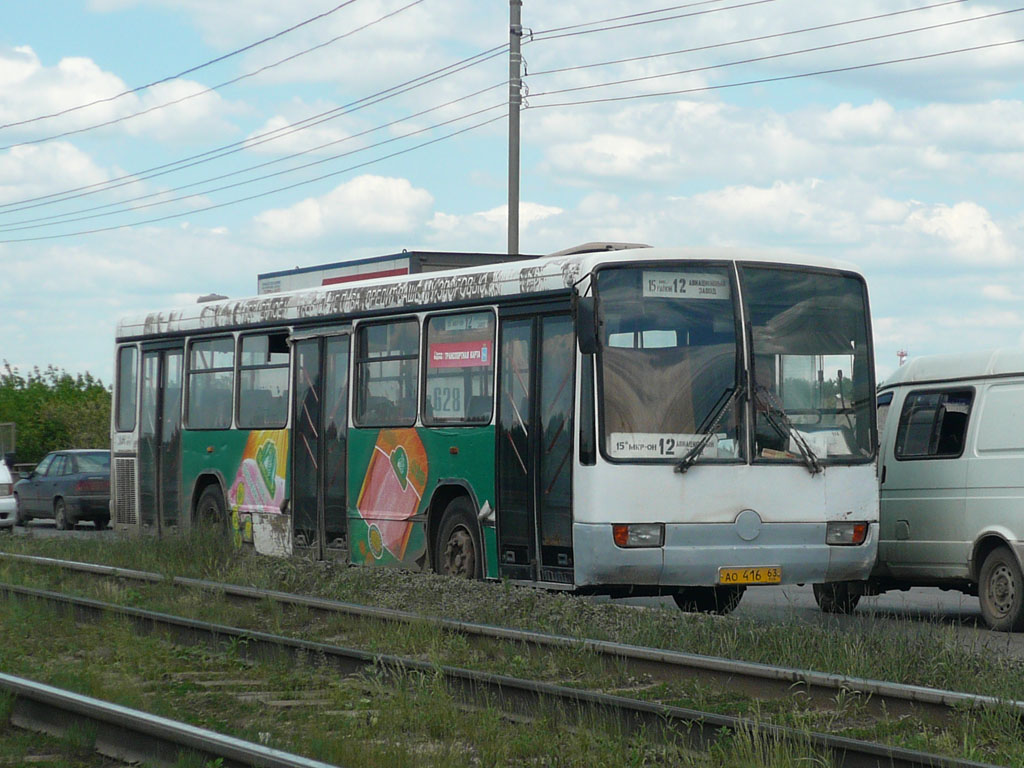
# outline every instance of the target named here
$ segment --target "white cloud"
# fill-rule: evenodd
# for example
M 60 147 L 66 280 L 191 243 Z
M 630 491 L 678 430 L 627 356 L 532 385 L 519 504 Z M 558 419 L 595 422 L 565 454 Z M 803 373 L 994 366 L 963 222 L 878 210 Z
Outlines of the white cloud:
M 966 262 L 987 265 L 1009 264 L 1019 259 L 1018 251 L 1011 245 L 998 225 L 994 223 L 986 210 L 972 202 L 960 202 L 952 206 L 940 205 L 914 211 L 907 218 L 908 227 L 948 243 L 949 251 L 955 258 Z
M 444 250 L 457 250 L 504 251 L 507 243 L 508 221 L 507 217 L 508 205 L 503 205 L 484 211 L 461 215 L 437 212 L 428 224 L 432 233 L 428 239 L 432 246 Z M 539 225 L 546 220 L 558 217 L 565 212 L 560 208 L 522 201 L 519 208 L 520 240 L 537 231 Z M 530 252 L 527 248 L 520 247 L 520 252 Z
M 186 99 L 206 88 L 201 82 L 179 79 L 160 84 L 140 93 L 107 100 L 130 89 L 121 78 L 103 70 L 91 59 L 84 57 L 66 57 L 51 67 L 44 66 L 31 47 L 22 46 L 14 49 L 0 49 L 0 123 L 15 123 L 27 120 L 34 121 L 22 126 L 15 126 L 5 131 L 5 143 L 13 144 L 21 138 L 32 140 L 116 121 L 112 126 L 101 128 L 101 132 L 117 132 L 164 141 L 178 141 L 199 136 L 205 139 L 231 131 L 227 117 L 240 107 L 227 103 L 216 91 Z M 66 111 L 64 115 L 37 121 L 33 118 Z M 155 107 L 155 111 L 135 117 L 129 116 Z M 95 101 L 99 103 L 81 109 L 75 108 Z M 181 100 L 178 104 L 162 105 Z
M 630 136 L 608 134 L 597 134 L 584 142 L 552 145 L 548 151 L 549 161 L 556 170 L 571 169 L 584 169 L 588 175 L 612 177 L 629 177 L 641 174 L 648 175 L 664 176 L 667 170 L 665 163 L 669 155 L 669 144 L 643 141 Z
M 308 198 L 287 208 L 264 211 L 255 218 L 256 230 L 263 236 L 278 241 L 310 239 L 333 233 L 351 233 L 393 235 L 410 233 L 422 225 L 434 199 L 426 190 L 415 188 L 408 180 L 370 175 L 363 175 L 340 185 L 327 194 L 317 198 Z
M 0 154 L 0 203 L 27 200 L 59 190 L 86 186 L 108 180 L 109 173 L 97 166 L 91 157 L 70 143 L 61 141 L 38 145 L 16 147 Z M 45 214 L 31 211 L 17 212 L 17 218 L 29 218 Z M 0 218 L 0 226 L 16 215 L 12 213 Z
M 1015 293 L 1007 284 L 992 284 L 983 286 L 981 291 L 983 296 L 988 299 L 999 302 L 1020 301 L 1022 297 Z

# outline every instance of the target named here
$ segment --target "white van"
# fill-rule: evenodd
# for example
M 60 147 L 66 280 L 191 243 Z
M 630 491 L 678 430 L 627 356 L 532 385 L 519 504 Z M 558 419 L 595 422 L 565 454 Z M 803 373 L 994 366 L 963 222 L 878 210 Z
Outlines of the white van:
M 862 595 L 918 586 L 936 586 L 978 596 L 983 617 L 992 630 L 1024 631 L 1024 365 L 1024 350 L 1015 349 L 917 358 L 902 366 L 878 388 L 880 515 L 878 559 L 869 581 L 815 586 L 815 596 L 823 611 L 851 612 Z

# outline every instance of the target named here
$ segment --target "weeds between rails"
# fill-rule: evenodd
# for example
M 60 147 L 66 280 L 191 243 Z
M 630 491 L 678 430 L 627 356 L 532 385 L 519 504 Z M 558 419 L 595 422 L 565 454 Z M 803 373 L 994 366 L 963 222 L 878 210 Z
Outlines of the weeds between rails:
M 950 627 L 933 626 L 920 633 L 895 633 L 865 622 L 865 628 L 842 634 L 791 620 L 767 625 L 745 619 L 685 615 L 677 612 L 596 603 L 567 596 L 495 584 L 459 582 L 426 574 L 337 567 L 323 564 L 265 558 L 203 540 L 109 542 L 18 539 L 0 539 L 5 550 L 72 559 L 85 559 L 120 566 L 311 594 L 474 621 L 665 648 L 1006 697 L 1017 697 L 1023 689 L 1021 667 L 959 646 Z M 553 675 L 575 674 L 576 684 L 619 689 L 626 695 L 667 700 L 672 703 L 720 711 L 752 713 L 780 723 L 868 738 L 906 747 L 1013 764 L 1024 763 L 1021 730 L 1015 715 L 997 711 L 964 717 L 950 729 L 936 730 L 909 717 L 881 723 L 865 716 L 855 701 L 841 702 L 838 713 L 809 713 L 797 707 L 774 707 L 705 688 L 647 687 L 643 680 L 618 679 L 572 658 L 554 662 Z M 438 654 L 449 660 L 469 653 L 455 641 L 426 633 L 420 637 L 403 632 L 364 638 L 367 643 L 395 652 Z M 480 664 L 500 663 L 509 674 L 519 674 L 537 663 L 527 654 L 502 648 L 503 658 L 477 659 Z M 134 584 L 119 587 L 126 602 L 144 600 L 152 608 L 153 595 L 143 595 Z M 295 617 L 295 631 L 311 632 L 321 619 Z M 294 621 L 281 615 L 275 619 L 282 627 Z M 208 606 L 222 618 L 225 605 Z M 202 608 L 210 596 L 191 598 Z M 346 632 L 345 628 L 324 626 L 325 631 Z

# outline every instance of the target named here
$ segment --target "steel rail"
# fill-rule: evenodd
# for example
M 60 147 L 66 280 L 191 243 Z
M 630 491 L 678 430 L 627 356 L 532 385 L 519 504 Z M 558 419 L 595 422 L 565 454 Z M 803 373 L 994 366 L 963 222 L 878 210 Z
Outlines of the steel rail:
M 194 726 L 0 672 L 0 688 L 13 696 L 11 723 L 18 727 L 60 736 L 77 727 L 83 727 L 96 732 L 94 750 L 105 756 L 131 763 L 143 762 L 163 766 L 176 766 L 182 753 L 194 753 L 209 761 L 221 760 L 220 765 L 233 768 L 256 766 L 260 768 L 333 768 L 328 764 Z
M 615 717 L 629 730 L 641 728 L 648 734 L 661 734 L 684 741 L 694 748 L 705 749 L 725 732 L 742 732 L 767 741 L 785 742 L 828 753 L 835 765 L 845 768 L 997 768 L 991 765 L 826 734 L 802 731 L 790 727 L 766 724 L 749 719 L 706 712 L 532 680 L 448 666 L 387 654 L 381 654 L 228 626 L 15 585 L 0 583 L 0 593 L 10 596 L 49 601 L 85 617 L 94 618 L 114 614 L 134 622 L 141 630 L 165 630 L 179 638 L 229 645 L 238 652 L 253 657 L 289 655 L 303 662 L 326 663 L 348 674 L 371 666 L 387 674 L 419 673 L 442 676 L 455 694 L 477 704 L 484 702 L 529 715 L 546 705 L 558 705 L 564 712 Z
M 800 696 L 815 706 L 829 707 L 841 693 L 860 695 L 871 712 L 893 715 L 911 713 L 941 720 L 960 710 L 1009 706 L 1024 715 L 1024 701 L 856 677 L 599 640 L 570 637 L 428 616 L 400 610 L 367 606 L 324 598 L 184 577 L 172 577 L 150 572 L 105 565 L 10 553 L 0 553 L 0 558 L 36 565 L 52 566 L 84 573 L 219 592 L 229 597 L 263 601 L 269 600 L 287 605 L 370 620 L 428 624 L 442 630 L 460 634 L 484 646 L 497 640 L 597 654 L 626 664 L 658 681 L 697 679 L 761 699 Z

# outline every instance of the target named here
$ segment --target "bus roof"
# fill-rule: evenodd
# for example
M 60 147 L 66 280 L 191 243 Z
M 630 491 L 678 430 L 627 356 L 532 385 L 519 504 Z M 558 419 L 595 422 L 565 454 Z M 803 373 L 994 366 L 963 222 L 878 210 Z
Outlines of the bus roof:
M 1024 373 L 1024 349 L 1004 348 L 956 354 L 944 354 L 920 357 L 912 359 L 899 368 L 880 385 L 879 390 L 890 388 L 902 384 L 917 384 L 1005 376 Z
M 309 288 L 244 298 L 213 301 L 123 318 L 118 322 L 116 336 L 118 340 L 278 323 L 289 324 L 296 322 L 388 311 L 413 311 L 418 308 L 443 304 L 493 300 L 500 298 L 569 290 L 576 282 L 602 264 L 665 261 L 748 261 L 859 272 L 854 266 L 829 259 L 808 257 L 787 252 L 725 248 L 645 248 L 556 255 L 527 261 L 492 264 L 442 271 L 387 277 L 367 282 Z

